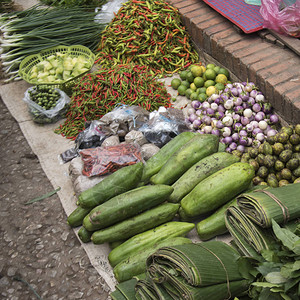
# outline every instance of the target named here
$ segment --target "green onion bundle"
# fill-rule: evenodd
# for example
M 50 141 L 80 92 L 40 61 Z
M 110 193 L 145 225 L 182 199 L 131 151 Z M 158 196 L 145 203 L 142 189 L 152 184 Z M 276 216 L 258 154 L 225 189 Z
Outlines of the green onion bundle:
M 106 24 L 101 24 L 94 21 L 96 14 L 95 12 L 91 12 L 79 7 L 75 8 L 44 8 L 40 5 L 36 5 L 29 9 L 24 11 L 4 14 L 0 16 L 0 29 L 3 36 L 0 42 L 0 50 L 3 69 L 6 74 L 7 81 L 18 79 L 18 70 L 20 62 L 28 55 L 39 53 L 42 50 L 61 45 L 69 46 L 74 44 L 86 46 L 93 51 L 99 42 L 101 33 Z

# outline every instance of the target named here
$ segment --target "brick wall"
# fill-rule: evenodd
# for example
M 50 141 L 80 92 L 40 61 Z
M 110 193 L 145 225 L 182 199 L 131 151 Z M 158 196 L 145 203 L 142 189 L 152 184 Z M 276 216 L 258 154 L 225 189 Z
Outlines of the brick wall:
M 255 83 L 273 106 L 278 114 L 286 121 L 293 124 L 300 123 L 300 60 L 299 56 L 287 48 L 283 48 L 262 39 L 257 33 L 249 34 L 245 34 L 236 30 L 233 24 L 206 4 L 200 0 L 167 0 L 170 4 L 179 9 L 184 24 L 191 38 L 198 49 L 227 68 L 241 81 L 251 81 Z

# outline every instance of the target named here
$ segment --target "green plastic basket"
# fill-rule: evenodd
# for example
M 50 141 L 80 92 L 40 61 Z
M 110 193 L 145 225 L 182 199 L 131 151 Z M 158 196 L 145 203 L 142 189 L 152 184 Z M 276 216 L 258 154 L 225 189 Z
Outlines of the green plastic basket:
M 85 74 L 93 67 L 95 59 L 95 54 L 92 53 L 90 49 L 84 46 L 78 45 L 74 45 L 70 46 L 58 46 L 46 49 L 41 51 L 37 54 L 31 55 L 23 59 L 19 67 L 19 73 L 20 77 L 30 84 L 35 85 L 51 85 L 64 91 L 69 94 L 71 89 L 76 83 L 77 80 Z M 48 83 L 38 82 L 35 80 L 30 79 L 30 73 L 33 67 L 48 57 L 57 53 L 58 52 L 64 54 L 68 54 L 74 57 L 84 56 L 90 64 L 90 68 L 88 71 L 84 72 L 79 75 L 68 80 L 57 83 Z

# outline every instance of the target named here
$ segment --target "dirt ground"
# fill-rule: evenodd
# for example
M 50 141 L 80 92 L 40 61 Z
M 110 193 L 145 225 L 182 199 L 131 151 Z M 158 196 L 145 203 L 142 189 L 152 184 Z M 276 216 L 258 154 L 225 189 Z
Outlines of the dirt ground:
M 66 224 L 66 216 L 58 196 L 54 195 L 44 200 L 28 205 L 24 203 L 54 190 L 42 169 L 36 156 L 32 151 L 21 131 L 18 124 L 9 112 L 0 98 L 0 120 L 1 124 L 0 131 L 1 142 L 0 149 L 0 198 L 1 203 L 0 214 L 0 299 L 22 300 L 41 299 L 53 300 L 60 299 L 98 299 L 102 300 L 108 299 L 108 293 L 109 289 L 91 264 L 85 252 L 72 229 Z

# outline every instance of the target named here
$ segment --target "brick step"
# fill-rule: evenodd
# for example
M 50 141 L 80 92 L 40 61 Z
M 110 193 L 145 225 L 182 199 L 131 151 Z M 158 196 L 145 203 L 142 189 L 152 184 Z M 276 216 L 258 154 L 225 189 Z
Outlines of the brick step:
M 188 33 L 199 51 L 200 57 L 210 57 L 225 67 L 240 81 L 250 81 L 255 83 L 264 94 L 266 98 L 273 106 L 276 112 L 287 122 L 291 124 L 295 124 L 300 123 L 300 57 L 293 51 L 289 48 L 285 47 L 282 43 L 277 43 L 261 37 L 258 33 L 246 34 L 236 29 L 235 25 L 218 13 L 205 3 L 200 0 L 167 0 L 170 4 L 179 9 L 183 23 Z

